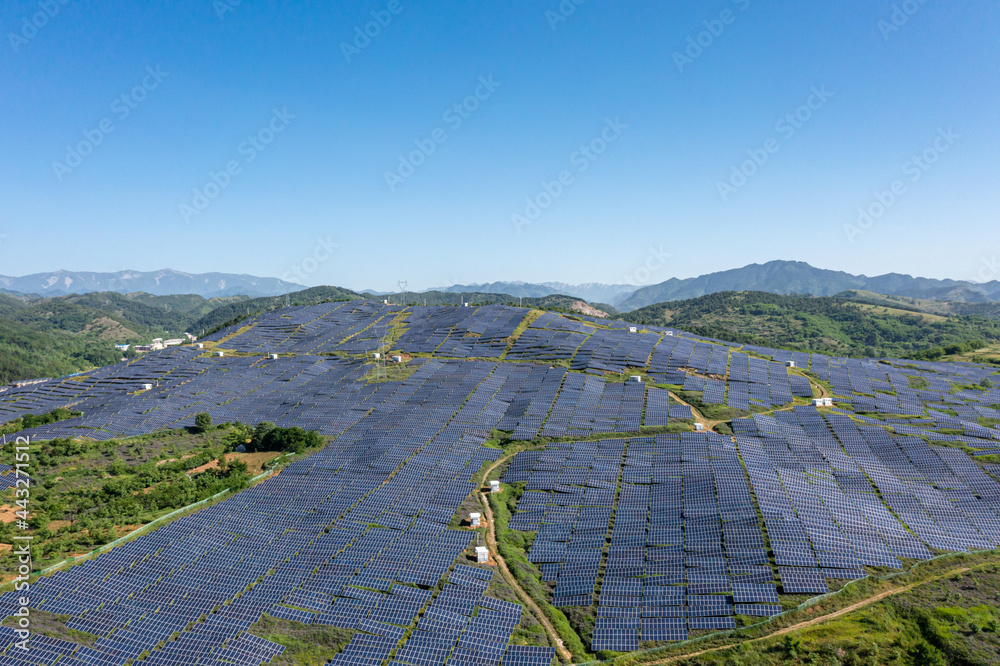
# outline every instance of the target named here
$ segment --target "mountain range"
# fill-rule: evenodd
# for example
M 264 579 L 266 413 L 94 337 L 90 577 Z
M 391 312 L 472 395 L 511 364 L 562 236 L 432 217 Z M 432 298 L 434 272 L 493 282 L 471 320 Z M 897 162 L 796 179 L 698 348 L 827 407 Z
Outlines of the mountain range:
M 305 289 L 305 286 L 273 278 L 252 276 L 243 274 L 214 273 L 192 274 L 170 269 L 145 272 L 128 270 L 109 273 L 59 270 L 47 273 L 40 273 L 19 277 L 0 276 L 0 289 L 23 294 L 36 294 L 47 297 L 98 292 L 111 292 L 126 293 L 141 292 L 156 295 L 194 294 L 206 298 L 225 297 L 241 295 L 254 297 L 275 296 Z
M 817 268 L 803 262 L 773 261 L 686 279 L 673 278 L 658 284 L 647 286 L 617 284 L 503 281 L 484 284 L 453 285 L 419 293 L 440 292 L 454 294 L 500 294 L 518 298 L 543 298 L 556 295 L 577 298 L 592 304 L 608 304 L 623 313 L 663 302 L 686 300 L 721 292 L 757 291 L 783 295 L 833 296 L 848 291 L 862 291 L 891 296 L 962 303 L 1000 303 L 1000 281 L 977 283 L 967 281 L 930 279 L 894 273 L 873 277 Z M 192 294 L 207 298 L 242 296 L 254 298 L 272 297 L 302 290 L 308 287 L 273 278 L 221 273 L 191 274 L 169 269 L 148 272 L 124 271 L 113 273 L 79 272 L 62 270 L 19 277 L 0 276 L 0 290 L 49 297 L 97 292 L 144 293 L 156 295 Z M 391 293 L 368 291 L 369 295 Z
M 674 278 L 651 286 L 613 285 L 591 283 L 576 285 L 561 283 L 498 282 L 476 285 L 460 285 L 439 289 L 446 292 L 465 292 L 506 293 L 514 296 L 537 297 L 559 294 L 576 297 L 594 303 L 608 303 L 624 313 L 657 303 L 690 299 L 721 292 L 755 291 L 786 295 L 832 296 L 850 290 L 867 291 L 885 295 L 934 300 L 974 303 L 1000 302 L 1000 281 L 976 283 L 966 281 L 929 279 L 894 273 L 872 277 L 816 268 L 804 262 L 774 261 L 685 279 Z

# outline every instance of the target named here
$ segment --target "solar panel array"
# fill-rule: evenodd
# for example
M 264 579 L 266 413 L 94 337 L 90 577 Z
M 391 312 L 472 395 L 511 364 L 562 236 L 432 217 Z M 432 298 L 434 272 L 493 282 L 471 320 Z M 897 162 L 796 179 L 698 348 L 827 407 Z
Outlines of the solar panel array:
M 483 594 L 490 583 L 478 567 L 454 566 L 471 533 L 445 528 L 473 487 L 471 479 L 484 462 L 497 460 L 502 452 L 484 445 L 495 429 L 515 439 L 558 438 L 543 449 L 518 453 L 504 473 L 504 482 L 526 484 L 509 526 L 537 533 L 527 556 L 554 587 L 555 606 L 590 606 L 596 616 L 592 648 L 618 651 L 734 626 L 736 615 L 769 616 L 780 611 L 780 594 L 813 595 L 865 574 L 865 566 L 897 567 L 938 550 L 959 551 L 1000 546 L 1000 467 L 981 460 L 999 450 L 1000 374 L 976 364 L 841 358 L 732 344 L 653 326 L 631 334 L 627 323 L 505 307 L 425 308 L 354 302 L 286 308 L 250 318 L 207 338 L 237 356 L 212 357 L 190 347 L 172 348 L 78 376 L 6 388 L 0 395 L 0 422 L 68 406 L 84 415 L 23 432 L 36 438 L 85 436 L 101 440 L 193 425 L 195 413 L 208 412 L 215 421 L 271 422 L 317 430 L 333 439 L 329 447 L 253 488 L 36 584 L 32 597 L 35 607 L 70 617 L 69 626 L 101 637 L 93 648 L 34 636 L 44 663 L 122 664 L 177 633 L 143 663 L 253 664 L 269 661 L 283 649 L 247 631 L 263 615 L 355 632 L 335 663 L 476 664 L 543 664 L 552 659 L 552 647 L 508 646 L 521 609 Z M 706 433 L 644 436 L 641 428 L 673 425 L 696 416 L 657 385 L 621 381 L 630 368 L 644 369 L 651 381 L 701 393 L 702 401 L 760 413 L 732 421 L 735 437 Z M 366 359 L 392 331 L 394 350 L 413 355 L 406 380 L 368 383 Z M 837 409 L 820 410 L 800 404 L 815 391 L 802 370 L 831 385 Z M 0 596 L 0 615 L 17 607 L 11 594 Z M 0 487 L 14 476 L 0 469 Z

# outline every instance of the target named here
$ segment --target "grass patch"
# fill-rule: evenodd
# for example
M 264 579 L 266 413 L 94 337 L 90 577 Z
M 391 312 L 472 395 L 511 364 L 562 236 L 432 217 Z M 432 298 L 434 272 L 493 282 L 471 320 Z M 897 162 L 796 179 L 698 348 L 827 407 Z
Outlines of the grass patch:
M 355 632 L 333 627 L 308 625 L 264 615 L 260 620 L 249 628 L 248 632 L 253 635 L 285 646 L 285 651 L 269 663 L 274 666 L 314 666 L 324 664 L 337 654 L 341 652 L 350 641 Z

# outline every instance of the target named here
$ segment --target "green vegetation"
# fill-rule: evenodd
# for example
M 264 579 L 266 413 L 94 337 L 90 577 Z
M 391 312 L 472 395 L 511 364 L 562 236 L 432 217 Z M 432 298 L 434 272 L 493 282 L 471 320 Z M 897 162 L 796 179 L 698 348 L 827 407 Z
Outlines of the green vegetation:
M 711 404 L 703 403 L 702 398 L 703 394 L 700 392 L 679 390 L 674 392 L 683 400 L 693 407 L 707 419 L 714 421 L 730 421 L 735 418 L 743 418 L 749 416 L 750 412 L 740 409 L 730 407 L 726 405 Z
M 242 444 L 247 452 L 287 452 L 300 454 L 311 448 L 320 447 L 323 443 L 323 437 L 316 431 L 306 431 L 302 428 L 297 426 L 287 428 L 277 427 L 273 423 L 264 421 L 253 428 L 239 422 L 229 424 L 229 430 L 224 441 L 227 450 L 233 451 Z
M 204 412 L 197 414 L 196 413 L 194 431 L 197 433 L 203 433 L 208 431 L 212 425 L 212 419 L 210 414 Z
M 58 408 L 50 412 L 44 414 L 38 415 L 27 414 L 0 426 L 0 434 L 12 434 L 22 430 L 82 416 L 82 412 L 75 411 L 64 408 Z
M 857 357 L 890 356 L 929 360 L 977 349 L 1000 339 L 1000 321 L 965 315 L 941 316 L 873 307 L 845 298 L 834 297 L 784 296 L 759 292 L 723 292 L 691 300 L 656 304 L 619 316 L 623 320 L 645 325 L 673 326 L 701 335 L 737 342 Z
M 292 621 L 274 618 L 264 615 L 259 621 L 250 627 L 249 633 L 282 645 L 286 648 L 284 652 L 269 663 L 273 666 L 314 666 L 325 663 L 344 649 L 353 637 L 354 631 L 326 626 L 314 626 Z
M 23 300 L 0 293 L 0 384 L 22 379 L 41 377 L 56 377 L 119 362 L 124 354 L 113 347 L 117 343 L 141 343 L 156 337 L 172 337 L 182 335 L 192 317 L 182 313 L 172 313 L 147 304 L 133 301 L 119 294 L 100 294 L 32 300 Z M 129 357 L 135 355 L 131 350 L 123 356 Z
M 246 487 L 259 468 L 275 457 L 265 452 L 293 450 L 304 454 L 326 444 L 320 435 L 297 428 L 262 428 L 258 453 L 224 455 L 240 426 L 225 424 L 198 434 L 184 430 L 168 430 L 133 438 L 100 442 L 81 438 L 30 442 L 28 474 L 39 482 L 31 488 L 27 532 L 33 536 L 34 561 L 43 565 L 103 545 L 161 516 L 228 490 L 238 491 Z M 0 543 L 12 545 L 18 506 L 15 488 L 4 491 L 0 511 Z M 0 554 L 0 570 L 11 570 L 17 560 L 8 550 Z M 14 446 L 0 448 L 0 462 L 12 465 L 16 454 Z
M 1000 303 L 992 302 L 979 303 L 973 302 L 922 299 L 900 296 L 885 295 L 868 291 L 848 290 L 836 296 L 860 302 L 888 307 L 895 309 L 949 316 L 957 315 L 962 316 L 976 316 L 988 319 L 1000 320 Z
M 57 615 L 40 609 L 32 609 L 30 620 L 32 633 L 41 634 L 55 639 L 72 641 L 84 645 L 92 647 L 99 638 L 98 636 L 69 628 L 65 624 L 74 617 L 67 615 Z M 2 622 L 3 626 L 18 628 L 18 617 L 10 616 Z

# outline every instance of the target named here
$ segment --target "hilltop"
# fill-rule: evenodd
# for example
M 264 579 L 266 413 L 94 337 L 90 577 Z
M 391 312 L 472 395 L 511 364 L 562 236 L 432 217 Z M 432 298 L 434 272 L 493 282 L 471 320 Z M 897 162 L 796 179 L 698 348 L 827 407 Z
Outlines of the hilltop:
M 939 314 L 922 311 L 912 304 L 898 304 L 887 300 L 895 307 L 888 307 L 853 296 L 835 297 L 788 296 L 759 292 L 723 292 L 693 299 L 655 304 L 618 316 L 624 320 L 641 324 L 678 327 L 698 334 L 729 341 L 782 347 L 789 349 L 858 357 L 867 356 L 913 358 L 933 358 L 977 348 L 1000 339 L 1000 321 L 979 315 L 950 314 L 955 311 L 968 311 L 969 305 L 940 303 Z

